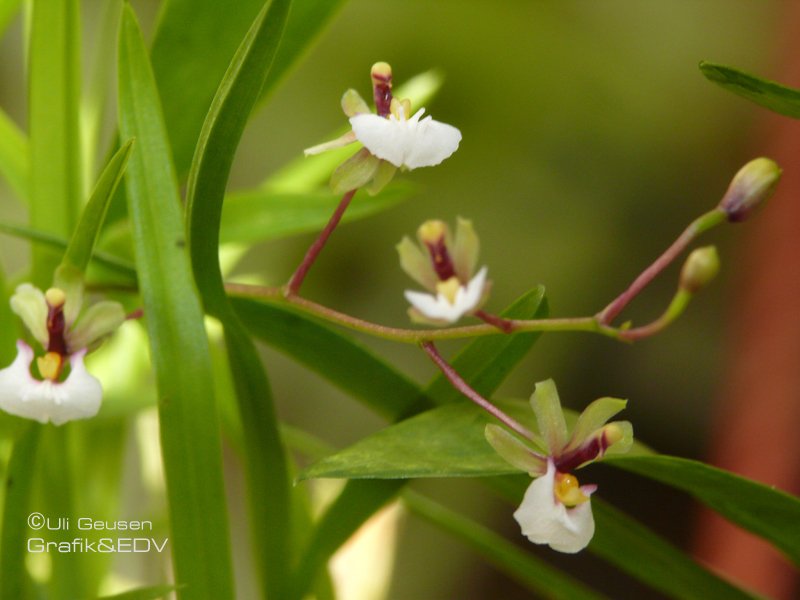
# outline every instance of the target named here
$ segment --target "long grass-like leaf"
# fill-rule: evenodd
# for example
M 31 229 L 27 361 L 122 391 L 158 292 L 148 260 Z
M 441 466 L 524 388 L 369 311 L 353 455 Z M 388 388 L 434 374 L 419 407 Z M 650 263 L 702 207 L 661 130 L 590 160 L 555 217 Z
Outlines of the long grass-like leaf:
M 234 597 L 227 517 L 223 486 L 220 435 L 211 375 L 211 363 L 200 303 L 195 291 L 185 246 L 178 191 L 158 96 L 141 33 L 131 8 L 127 5 L 123 11 L 119 55 L 120 131 L 125 138 L 135 137 L 137 141 L 129 162 L 126 183 L 137 266 L 159 396 L 160 431 L 172 530 L 171 541 L 176 582 L 181 598 L 194 599 L 224 600 Z
M 238 49 L 218 89 L 202 128 L 190 171 L 187 190 L 187 219 L 191 260 L 198 286 L 206 311 L 219 319 L 222 325 L 243 428 L 245 452 L 245 466 L 248 479 L 253 536 L 258 567 L 263 579 L 265 597 L 285 599 L 290 563 L 290 495 L 287 457 L 279 433 L 268 380 L 253 341 L 228 302 L 218 261 L 219 233 L 223 199 L 234 154 L 252 109 L 258 97 L 275 55 L 288 14 L 291 0 L 272 0 L 264 5 Z
M 28 203 L 29 149 L 27 137 L 11 119 L 0 109 L 0 172 L 3 176 L 19 200 Z
M 79 4 L 77 0 L 52 0 L 34 3 L 30 46 L 29 107 L 30 161 L 30 223 L 32 227 L 50 233 L 66 236 L 72 231 L 83 199 L 81 145 L 79 130 L 79 96 L 80 88 L 79 45 L 80 35 Z M 60 257 L 43 247 L 33 247 L 34 282 L 42 286 L 49 285 L 53 270 Z

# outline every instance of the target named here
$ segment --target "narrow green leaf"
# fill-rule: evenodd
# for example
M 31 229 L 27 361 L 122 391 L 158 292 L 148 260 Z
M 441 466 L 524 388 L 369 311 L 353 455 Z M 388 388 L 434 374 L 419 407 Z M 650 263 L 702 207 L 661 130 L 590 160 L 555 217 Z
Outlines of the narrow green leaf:
M 608 458 L 608 463 L 685 491 L 732 522 L 767 540 L 783 551 L 796 564 L 800 564 L 800 499 L 781 491 L 697 461 L 664 455 L 640 456 L 629 456 L 621 455 Z
M 177 590 L 176 586 L 168 585 L 160 585 L 156 586 L 135 589 L 109 596 L 98 597 L 96 600 L 158 600 L 166 597 Z
M 16 237 L 27 239 L 35 243 L 47 246 L 63 253 L 67 249 L 68 243 L 65 238 L 23 226 L 0 223 L 0 232 Z M 91 257 L 96 263 L 125 277 L 135 284 L 137 274 L 133 264 L 121 258 L 104 252 L 94 251 Z
M 223 600 L 234 596 L 226 510 L 222 476 L 221 445 L 211 374 L 211 364 L 200 304 L 195 291 L 186 254 L 178 191 L 158 96 L 140 30 L 129 5 L 123 11 L 119 53 L 119 95 L 120 131 L 124 138 L 136 138 L 126 177 L 127 193 L 141 290 L 158 390 L 161 439 L 172 529 L 171 542 L 176 581 L 182 598 Z
M 34 3 L 30 45 L 29 90 L 30 173 L 30 225 L 45 232 L 65 236 L 73 229 L 83 197 L 81 147 L 79 128 L 80 63 L 79 58 L 80 23 L 79 16 L 79 2 L 75 0 L 53 0 Z M 35 245 L 33 252 L 34 282 L 42 286 L 47 285 L 59 258 L 49 250 Z
M 10 365 L 16 354 L 15 343 L 17 330 L 13 325 L 16 321 L 16 317 L 11 310 L 9 300 L 9 292 L 7 285 L 5 274 L 2 264 L 0 264 L 0 323 L 4 324 L 0 331 L 0 365 L 6 366 Z
M 489 336 L 475 339 L 450 361 L 457 372 L 477 391 L 485 397 L 490 397 L 515 366 L 527 353 L 542 334 L 535 332 L 510 335 Z M 548 309 L 544 288 L 540 286 L 523 295 L 500 314 L 505 318 L 538 319 L 547 317 Z M 443 374 L 437 374 L 427 387 L 427 394 L 438 404 L 442 404 L 464 400 L 460 393 L 450 383 Z
M 164 100 L 164 113 L 174 154 L 177 171 L 180 175 L 188 170 L 199 133 L 218 86 L 238 46 L 258 12 L 265 4 L 264 0 L 239 0 L 234 11 L 227 3 L 216 0 L 168 0 L 164 3 L 152 50 L 153 65 L 159 89 Z M 298 59 L 340 4 L 342 0 L 295 0 L 281 45 L 259 95 L 262 96 L 272 90 L 287 71 Z
M 20 201 L 28 203 L 29 152 L 28 141 L 25 135 L 11 119 L 6 115 L 4 111 L 0 110 L 0 172 L 8 183 L 10 187 Z
M 230 242 L 253 243 L 321 230 L 327 223 L 342 198 L 327 191 L 303 193 L 281 193 L 262 190 L 254 190 L 246 192 L 238 192 L 230 195 L 224 200 L 220 241 L 224 243 Z M 377 214 L 395 206 L 413 195 L 414 187 L 405 183 L 390 187 L 374 197 L 357 194 L 341 221 L 346 223 Z
M 500 570 L 508 574 L 527 588 L 548 598 L 565 600 L 598 599 L 604 597 L 535 557 L 491 530 L 422 495 L 406 490 L 403 494 L 404 503 L 411 513 L 429 521 L 472 547 Z
M 776 113 L 800 120 L 800 90 L 782 85 L 776 82 L 760 78 L 734 68 L 704 61 L 698 66 L 705 77 L 725 89 L 732 92 Z
M 233 298 L 232 302 L 245 327 L 256 337 L 299 361 L 326 378 L 333 384 L 360 401 L 385 418 L 394 420 L 417 411 L 414 407 L 426 405 L 427 401 L 415 383 L 353 339 L 280 303 L 270 304 L 244 298 Z M 363 373 L 369 373 L 369 377 L 362 377 Z
M 29 579 L 25 563 L 27 553 L 28 517 L 39 443 L 42 426 L 28 422 L 24 431 L 15 441 L 4 482 L 4 494 L 2 532 L 0 539 L 0 599 L 30 599 Z
M 258 14 L 236 52 L 214 97 L 203 125 L 192 162 L 187 187 L 187 225 L 192 265 L 205 310 L 221 320 L 244 433 L 245 459 L 256 558 L 265 596 L 271 598 L 285 598 L 291 562 L 291 511 L 288 461 L 280 436 L 268 380 L 254 343 L 229 303 L 224 287 L 219 262 L 219 233 L 223 199 L 234 155 L 250 114 L 271 67 L 288 15 L 292 0 L 270 0 Z
M 0 0 L 0 37 L 4 33 L 11 20 L 15 17 L 19 10 L 22 0 Z
M 93 192 L 88 202 L 83 209 L 78 224 L 73 233 L 61 264 L 68 265 L 84 273 L 93 254 L 94 247 L 98 238 L 111 200 L 123 176 L 132 148 L 133 140 L 129 140 L 114 154 L 100 176 Z

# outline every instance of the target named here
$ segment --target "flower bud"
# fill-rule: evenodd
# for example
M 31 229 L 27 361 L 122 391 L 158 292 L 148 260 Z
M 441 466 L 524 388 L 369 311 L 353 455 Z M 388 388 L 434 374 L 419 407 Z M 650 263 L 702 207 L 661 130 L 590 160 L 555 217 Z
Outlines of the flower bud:
M 752 160 L 740 169 L 734 177 L 725 195 L 718 205 L 725 212 L 729 221 L 734 222 L 744 221 L 755 208 L 767 200 L 772 194 L 782 172 L 779 166 L 771 159 L 762 157 Z
M 707 285 L 718 273 L 720 266 L 720 260 L 715 246 L 707 246 L 693 251 L 689 256 L 683 266 L 680 277 L 680 288 L 690 293 L 694 293 Z

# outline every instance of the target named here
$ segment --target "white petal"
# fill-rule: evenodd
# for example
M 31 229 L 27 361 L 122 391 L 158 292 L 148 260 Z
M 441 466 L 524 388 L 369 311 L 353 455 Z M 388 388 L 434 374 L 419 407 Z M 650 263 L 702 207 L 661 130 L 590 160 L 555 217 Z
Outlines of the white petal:
M 484 267 L 465 287 L 461 286 L 456 293 L 455 302 L 451 304 L 448 298 L 441 294 L 434 295 L 426 293 L 407 290 L 404 295 L 410 304 L 426 318 L 437 321 L 452 323 L 474 310 L 479 304 L 482 298 L 488 268 Z
M 456 151 L 461 139 L 461 133 L 457 128 L 434 120 L 429 117 L 419 120 L 424 110 L 420 109 L 411 119 L 398 119 L 392 115 L 387 119 L 374 114 L 358 114 L 349 119 L 356 137 L 372 154 L 391 163 L 397 167 L 414 168 L 437 165 Z
M 534 480 L 527 489 L 522 503 L 514 515 L 521 528 L 523 534 L 533 543 L 549 545 L 554 550 L 566 553 L 575 553 L 585 548 L 593 536 L 595 528 L 589 500 L 572 508 L 567 508 L 554 495 L 555 467 L 550 459 L 546 474 Z M 584 493 L 593 491 L 588 485 Z
M 30 365 L 34 357 L 33 350 L 20 340 L 17 344 L 18 354 L 11 366 L 0 371 L 0 408 L 11 414 L 45 423 L 49 421 L 59 425 L 70 420 L 88 418 L 97 414 L 103 397 L 100 382 L 86 371 L 83 362 L 85 349 L 70 356 L 71 372 L 67 379 L 62 383 L 35 380 L 30 373 Z

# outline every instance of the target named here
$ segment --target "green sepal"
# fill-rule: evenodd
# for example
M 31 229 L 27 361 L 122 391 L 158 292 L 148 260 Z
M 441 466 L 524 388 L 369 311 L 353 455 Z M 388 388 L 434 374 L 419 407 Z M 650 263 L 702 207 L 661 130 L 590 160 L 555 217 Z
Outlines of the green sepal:
M 474 229 L 470 220 L 464 219 L 458 216 L 452 251 L 452 256 L 456 273 L 459 278 L 462 282 L 468 282 L 471 278 L 477 265 L 480 247 L 479 239 Z
M 83 304 L 84 286 L 84 277 L 82 272 L 77 268 L 69 264 L 64 263 L 55 270 L 53 281 L 53 286 L 62 290 L 66 297 L 65 303 L 63 308 L 66 327 L 68 330 L 78 317 Z
M 374 196 L 384 189 L 383 188 L 391 182 L 398 168 L 386 160 L 380 160 L 377 168 L 373 177 L 364 187 L 365 191 L 371 196 Z
M 29 283 L 25 283 L 18 286 L 10 299 L 11 310 L 19 316 L 34 338 L 46 348 L 48 344 L 49 336 L 46 325 L 48 313 L 48 307 L 43 292 Z
M 126 314 L 121 304 L 114 301 L 101 301 L 91 306 L 81 317 L 75 326 L 67 335 L 70 353 L 85 348 L 92 349 L 98 345 L 104 337 L 109 335 L 115 331 L 125 322 Z
M 396 246 L 400 261 L 400 265 L 404 272 L 428 290 L 434 291 L 438 278 L 434 270 L 430 259 L 419 246 L 406 236 Z
M 360 188 L 368 183 L 376 174 L 380 161 L 381 160 L 371 154 L 366 149 L 362 149 L 335 169 L 331 177 L 330 186 L 334 193 L 341 194 Z
M 568 451 L 580 446 L 598 430 L 605 425 L 607 421 L 615 415 L 624 410 L 627 404 L 627 400 L 608 397 L 604 397 L 594 401 L 587 406 L 579 416 L 574 428 L 568 444 L 565 449 Z
M 367 104 L 356 90 L 352 89 L 348 89 L 343 95 L 341 101 L 341 106 L 343 111 L 348 118 L 359 114 L 371 112 Z
M 530 399 L 530 403 L 536 416 L 539 431 L 547 445 L 550 455 L 560 455 L 567 441 L 567 427 L 555 384 L 552 379 L 537 383 L 533 394 Z
M 547 468 L 547 460 L 505 429 L 495 424 L 487 424 L 484 431 L 487 442 L 491 445 L 498 454 L 510 464 L 531 475 L 536 476 L 544 474 Z

